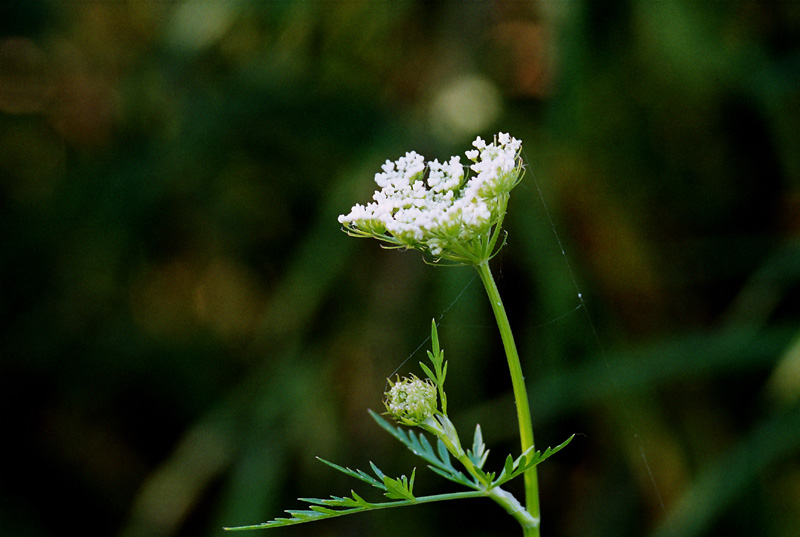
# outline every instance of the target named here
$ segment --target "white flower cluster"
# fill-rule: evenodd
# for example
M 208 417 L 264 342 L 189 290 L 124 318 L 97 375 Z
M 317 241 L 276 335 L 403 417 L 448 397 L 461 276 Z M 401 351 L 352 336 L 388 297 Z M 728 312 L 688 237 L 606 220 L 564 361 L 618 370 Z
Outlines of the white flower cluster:
M 519 181 L 522 169 L 520 158 L 521 142 L 505 133 L 499 133 L 490 145 L 479 137 L 472 144 L 475 149 L 466 152 L 466 157 L 473 162 L 469 167 L 473 174 L 467 178 L 459 155 L 442 164 L 437 160 L 426 163 L 422 156 L 412 151 L 394 162 L 387 160 L 375 177 L 375 182 L 382 189 L 374 193 L 372 202 L 366 205 L 356 204 L 347 215 L 340 215 L 338 220 L 353 235 L 375 237 L 401 247 L 416 248 L 428 252 L 435 257 L 447 257 L 448 252 L 478 237 L 488 239 L 492 228 L 504 215 L 509 192 Z
M 435 386 L 428 381 L 424 381 L 412 375 L 411 377 L 404 378 L 393 384 L 386 394 L 386 398 L 384 402 L 388 412 L 398 420 L 407 424 L 418 424 L 433 416 L 437 410 L 437 391 Z

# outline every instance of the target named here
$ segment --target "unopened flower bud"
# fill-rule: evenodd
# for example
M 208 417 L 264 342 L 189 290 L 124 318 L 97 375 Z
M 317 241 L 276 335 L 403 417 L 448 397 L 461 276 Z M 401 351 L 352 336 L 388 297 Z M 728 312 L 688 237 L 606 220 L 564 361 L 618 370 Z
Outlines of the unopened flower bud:
M 418 425 L 434 415 L 437 410 L 437 389 L 431 382 L 422 380 L 413 375 L 399 380 L 393 384 L 390 380 L 391 387 L 386 393 L 384 403 L 388 412 L 398 421 L 407 425 Z

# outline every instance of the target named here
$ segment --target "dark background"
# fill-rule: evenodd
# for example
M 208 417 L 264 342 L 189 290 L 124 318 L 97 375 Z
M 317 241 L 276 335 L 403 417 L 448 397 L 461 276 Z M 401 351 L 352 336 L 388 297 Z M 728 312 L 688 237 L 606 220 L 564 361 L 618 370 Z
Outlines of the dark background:
M 0 14 L 0 418 L 4 433 L 0 481 L 0 535 L 41 537 L 74 532 L 89 536 L 223 536 L 222 526 L 263 522 L 301 504 L 295 498 L 374 492 L 314 460 L 316 455 L 356 469 L 375 462 L 394 476 L 418 467 L 416 491 L 422 494 L 454 490 L 375 425 L 365 410 L 380 410 L 385 380 L 423 342 L 435 317 L 448 360 L 450 413 L 466 439 L 480 421 L 495 466 L 518 447 L 506 364 L 490 309 L 471 268 L 431 268 L 414 252 L 389 251 L 341 233 L 335 217 L 369 198 L 379 166 L 411 149 L 440 160 L 469 149 L 471 140 L 503 131 L 523 140 L 528 171 L 509 204 L 508 245 L 492 263 L 514 327 L 529 387 L 538 445 L 543 448 L 578 433 L 572 444 L 540 468 L 544 536 L 796 536 L 800 530 L 800 53 L 800 11 L 796 2 L 641 0 L 469 1 L 35 1 L 2 3 Z M 516 523 L 491 502 L 478 500 L 367 514 L 272 531 L 277 536 L 381 535 L 517 535 Z M 415 371 L 422 349 L 400 372 Z

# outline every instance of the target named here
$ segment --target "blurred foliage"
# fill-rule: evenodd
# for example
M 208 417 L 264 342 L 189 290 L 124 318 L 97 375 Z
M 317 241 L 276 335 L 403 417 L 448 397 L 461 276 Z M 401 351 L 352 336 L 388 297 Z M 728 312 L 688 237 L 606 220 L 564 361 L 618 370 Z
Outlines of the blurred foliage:
M 368 419 L 366 408 L 380 410 L 385 379 L 423 342 L 433 317 L 448 355 L 451 416 L 464 431 L 481 422 L 487 443 L 498 453 L 516 449 L 514 410 L 499 339 L 480 286 L 470 270 L 426 267 L 415 253 L 388 251 L 341 234 L 335 217 L 368 196 L 381 162 L 413 149 L 430 158 L 461 154 L 475 136 L 507 131 L 524 141 L 529 171 L 510 202 L 508 245 L 494 263 L 529 378 L 537 440 L 547 446 L 580 435 L 541 469 L 545 534 L 552 536 L 796 536 L 800 527 L 800 191 L 800 10 L 796 2 L 615 0 L 422 2 L 415 1 L 37 0 L 4 3 L 0 9 L 0 328 L 0 409 L 6 437 L 0 485 L 0 535 L 45 537 L 76 527 L 85 535 L 153 536 L 222 535 L 221 526 L 262 522 L 300 505 L 297 496 L 347 495 L 351 484 L 313 459 L 316 455 L 356 468 L 373 459 L 393 475 L 410 472 L 414 459 Z M 489 501 L 381 513 L 274 531 L 283 535 L 510 535 L 516 525 Z M 450 490 L 436 475 L 419 468 L 416 488 L 421 494 Z

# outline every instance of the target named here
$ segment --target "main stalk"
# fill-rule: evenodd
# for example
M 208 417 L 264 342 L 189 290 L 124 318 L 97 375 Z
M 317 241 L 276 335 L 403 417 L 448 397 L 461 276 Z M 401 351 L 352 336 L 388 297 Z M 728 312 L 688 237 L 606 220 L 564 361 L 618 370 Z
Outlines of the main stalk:
M 534 438 L 529 403 L 519 356 L 505 309 L 487 260 L 475 266 L 486 290 L 493 311 L 497 322 L 507 358 L 515 401 L 516 405 L 522 452 L 534 447 Z M 525 506 L 531 517 L 537 521 L 536 526 L 524 528 L 524 536 L 529 537 L 539 537 L 540 533 L 539 528 L 540 512 L 538 486 L 537 467 L 533 466 L 524 473 L 525 491 Z

